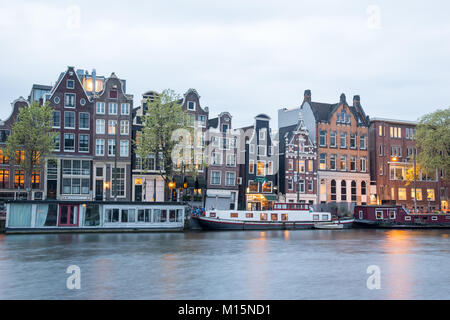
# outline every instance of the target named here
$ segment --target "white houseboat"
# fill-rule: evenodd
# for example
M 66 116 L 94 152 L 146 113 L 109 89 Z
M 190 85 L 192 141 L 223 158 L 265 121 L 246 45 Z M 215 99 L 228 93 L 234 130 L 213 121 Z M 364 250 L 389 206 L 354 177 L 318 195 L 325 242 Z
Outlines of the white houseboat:
M 330 212 L 314 212 L 308 203 L 274 203 L 273 210 L 263 211 L 247 211 L 225 210 L 213 210 L 207 211 L 200 215 L 194 215 L 193 218 L 197 219 L 202 229 L 207 230 L 252 230 L 305 229 L 311 229 L 315 228 L 322 229 L 330 229 L 351 228 L 354 219 L 337 220 L 333 220 Z
M 152 231 L 180 231 L 184 229 L 185 217 L 188 208 L 183 203 L 157 202 L 101 202 L 93 201 L 89 202 L 57 201 L 11 201 L 6 204 L 7 208 L 5 233 L 31 233 L 76 232 L 134 232 L 141 231 L 145 232 Z

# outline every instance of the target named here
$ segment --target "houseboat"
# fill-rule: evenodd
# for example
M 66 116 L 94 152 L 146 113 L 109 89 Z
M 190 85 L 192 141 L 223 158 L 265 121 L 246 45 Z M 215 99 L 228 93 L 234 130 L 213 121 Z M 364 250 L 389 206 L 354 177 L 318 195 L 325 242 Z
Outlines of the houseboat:
M 411 212 L 402 206 L 398 205 L 382 205 L 380 206 L 370 205 L 364 206 L 355 206 L 354 211 L 355 226 L 362 227 L 385 228 L 450 228 L 450 214 L 442 212 L 443 213 L 417 213 Z
M 198 220 L 200 227 L 205 230 L 273 230 L 298 229 L 329 228 L 334 230 L 334 225 L 339 224 L 346 228 L 350 228 L 354 219 L 336 220 L 332 220 L 331 213 L 327 212 L 313 212 L 312 207 L 306 203 L 274 203 L 273 210 L 261 211 L 216 210 L 207 211 L 199 215 L 194 215 L 193 218 Z
M 182 203 L 158 202 L 114 202 L 92 201 L 84 202 L 70 201 L 12 201 L 6 203 L 6 224 L 5 229 L 6 233 L 44 233 L 67 232 L 129 232 L 170 231 L 180 231 L 184 229 L 185 217 L 188 207 Z

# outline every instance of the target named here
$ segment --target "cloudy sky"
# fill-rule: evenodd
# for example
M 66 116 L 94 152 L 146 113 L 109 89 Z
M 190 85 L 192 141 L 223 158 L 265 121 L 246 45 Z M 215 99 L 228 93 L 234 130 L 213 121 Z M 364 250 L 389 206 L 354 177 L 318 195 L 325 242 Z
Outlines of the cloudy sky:
M 415 120 L 425 113 L 450 106 L 450 4 L 447 0 L 437 1 L 380 1 L 350 0 L 296 1 L 238 0 L 216 1 L 207 0 L 133 1 L 20 1 L 0 0 L 0 119 L 9 116 L 11 101 L 20 96 L 27 97 L 33 83 L 54 84 L 59 74 L 69 65 L 88 70 L 96 69 L 98 74 L 108 75 L 112 72 L 127 80 L 127 92 L 134 94 L 136 106 L 143 91 L 171 88 L 181 94 L 194 87 L 201 96 L 201 105 L 210 107 L 210 117 L 227 110 L 234 116 L 234 127 L 252 124 L 254 115 L 264 112 L 271 116 L 275 126 L 278 109 L 296 107 L 302 102 L 304 89 L 311 89 L 313 101 L 335 103 L 343 91 L 350 101 L 355 94 L 359 94 L 366 113 L 371 116 Z

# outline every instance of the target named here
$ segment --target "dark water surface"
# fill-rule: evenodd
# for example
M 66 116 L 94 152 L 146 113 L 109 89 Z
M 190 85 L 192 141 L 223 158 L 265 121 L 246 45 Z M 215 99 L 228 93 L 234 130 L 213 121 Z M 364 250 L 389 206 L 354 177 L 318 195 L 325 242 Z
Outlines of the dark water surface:
M 0 235 L 0 299 L 450 299 L 450 230 L 352 230 L 249 231 L 134 234 L 71 234 L 49 235 Z M 78 265 L 81 271 L 81 290 L 70 290 L 66 288 L 67 268 L 71 265 Z M 368 290 L 366 283 L 368 276 L 367 267 L 371 265 L 377 265 L 381 272 L 381 289 Z

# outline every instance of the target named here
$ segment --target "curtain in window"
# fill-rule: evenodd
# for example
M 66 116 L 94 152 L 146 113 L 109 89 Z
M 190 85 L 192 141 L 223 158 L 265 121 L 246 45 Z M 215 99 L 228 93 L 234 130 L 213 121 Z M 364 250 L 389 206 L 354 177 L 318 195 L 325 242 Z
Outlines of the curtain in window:
M 11 204 L 10 207 L 11 209 L 9 214 L 8 215 L 8 225 L 11 227 L 30 227 L 31 225 L 31 204 Z
M 37 207 L 35 225 L 37 227 L 43 227 L 45 224 L 47 218 L 48 210 L 48 204 L 38 204 Z

